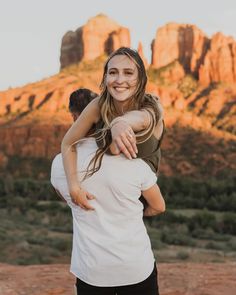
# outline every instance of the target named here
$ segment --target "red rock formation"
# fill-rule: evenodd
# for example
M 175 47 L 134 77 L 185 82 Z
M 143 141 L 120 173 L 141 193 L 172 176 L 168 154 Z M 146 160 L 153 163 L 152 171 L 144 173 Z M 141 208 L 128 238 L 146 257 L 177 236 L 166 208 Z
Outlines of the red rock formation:
M 77 63 L 83 60 L 92 60 L 104 54 L 105 53 L 109 54 L 113 51 L 122 46 L 130 46 L 130 34 L 128 29 L 119 25 L 111 19 L 104 15 L 100 14 L 95 17 L 91 18 L 86 24 L 78 29 L 74 32 L 67 32 L 64 36 L 62 40 L 61 49 L 61 55 L 60 60 L 61 64 L 61 68 L 63 68 L 74 63 Z
M 195 78 L 199 78 L 200 83 L 205 86 L 215 83 L 221 82 L 232 83 L 236 83 L 236 41 L 231 37 L 224 36 L 222 33 L 218 33 L 213 36 L 212 39 L 208 39 L 203 32 L 193 25 L 187 25 L 171 23 L 162 27 L 157 30 L 156 37 L 152 44 L 152 67 L 159 69 L 170 65 L 177 61 L 182 65 L 186 74 L 193 74 Z M 174 73 L 176 69 L 173 69 L 172 76 L 176 76 Z M 172 77 L 165 77 L 169 80 L 172 81 Z
M 64 125 L 36 124 L 38 125 L 27 124 L 27 125 L 16 127 L 8 127 L 0 130 L 1 135 L 1 139 L 0 148 L 3 151 L 0 155 L 0 167 L 3 168 L 7 163 L 7 157 L 17 155 L 21 157 L 41 158 L 45 158 L 52 159 L 56 154 L 60 152 L 60 143 L 63 137 L 68 129 L 70 125 Z
M 112 53 L 115 49 L 116 50 L 122 46 L 125 46 L 130 47 L 130 37 L 129 30 L 126 28 L 122 27 L 116 30 L 111 33 L 110 33 L 105 45 L 105 52 L 108 54 Z
M 61 64 L 61 68 L 63 68 L 67 66 L 68 65 L 76 63 L 82 59 L 83 55 L 83 47 L 81 43 L 80 44 L 81 34 L 81 29 L 78 29 L 76 32 L 70 31 L 65 34 L 62 39 L 61 52 L 60 60 Z
M 166 65 L 158 70 L 150 68 L 151 81 L 147 86 L 147 91 L 159 95 L 165 110 L 165 121 L 168 128 L 178 129 L 191 128 L 191 134 L 184 134 L 185 138 L 192 136 L 194 130 L 204 138 L 200 143 L 198 134 L 195 142 L 187 142 L 195 150 L 205 145 L 205 151 L 212 149 L 216 155 L 215 159 L 221 160 L 211 172 L 214 176 L 219 169 L 236 169 L 233 165 L 235 161 L 234 145 L 236 130 L 234 121 L 236 117 L 236 85 L 210 85 L 206 88 L 201 86 L 194 80 L 196 87 L 191 86 L 191 78 L 189 83 L 183 83 L 185 79 L 186 69 L 194 73 L 203 57 L 205 37 L 201 32 L 193 26 L 168 24 L 166 28 L 162 28 L 155 44 L 160 50 L 160 57 L 153 51 L 153 57 L 159 66 Z M 66 130 L 71 123 L 71 118 L 67 111 L 69 94 L 79 87 L 87 87 L 98 93 L 104 61 L 104 56 L 93 61 L 87 61 L 79 65 L 62 70 L 59 74 L 35 83 L 29 84 L 23 87 L 0 92 L 0 151 L 0 167 L 5 168 L 13 155 L 18 155 L 24 157 L 41 157 L 50 158 L 59 152 L 60 142 Z M 200 70 L 200 81 L 210 83 L 222 80 L 231 82 L 235 81 L 235 41 L 231 38 L 227 38 L 220 34 L 216 34 L 212 39 L 210 49 Z M 80 32 L 87 32 L 87 53 L 80 56 L 87 59 L 91 59 L 102 52 L 117 48 L 123 42 L 128 42 L 129 38 L 126 29 L 112 23 L 113 29 L 110 33 L 101 32 L 102 37 L 98 35 L 96 40 L 98 50 L 92 46 L 92 23 L 99 28 L 95 19 L 89 21 L 89 26 L 78 29 L 76 33 L 71 32 L 66 35 L 63 42 L 68 45 L 78 44 L 76 39 Z M 173 143 L 168 143 L 172 148 L 166 147 L 164 141 L 164 148 L 167 152 L 163 167 L 163 171 L 169 175 L 176 173 L 188 174 L 192 173 L 196 175 L 200 166 L 196 167 L 191 158 L 192 153 L 187 154 L 178 147 L 173 147 Z M 209 157 L 206 151 L 206 158 L 201 159 L 202 163 L 207 163 Z M 174 137 L 174 142 L 178 143 L 182 134 Z M 227 140 L 227 146 L 222 148 L 220 143 Z M 170 35 L 170 44 L 166 43 L 168 39 L 164 32 Z M 210 135 L 215 139 L 205 144 Z M 224 158 L 225 162 L 220 157 L 227 148 Z M 139 45 L 139 51 L 142 56 L 142 47 Z M 189 44 L 196 44 L 196 48 L 192 48 Z M 175 150 L 180 151 L 171 158 Z M 190 89 L 186 96 L 185 88 Z M 104 19 L 104 15 L 97 18 Z M 178 145 L 184 147 L 185 143 Z M 184 49 L 184 43 L 186 47 L 186 53 Z M 160 80 L 166 80 L 163 84 Z
M 51 158 L 60 151 L 60 143 L 66 131 L 72 122 L 72 118 L 67 110 L 70 94 L 79 87 L 83 87 L 83 85 L 97 92 L 102 70 L 102 64 L 99 70 L 94 69 L 92 79 L 90 72 L 81 71 L 77 76 L 63 73 L 54 76 L 37 83 L 29 84 L 24 87 L 12 89 L 6 91 L 0 92 L 0 98 L 1 102 L 0 107 L 0 149 L 4 154 L 0 158 L 0 167 L 6 166 L 6 157 L 16 155 L 30 157 L 36 157 Z
M 137 48 L 139 54 L 141 57 L 144 63 L 145 68 L 148 68 L 148 62 L 145 56 L 144 57 L 143 46 L 141 42 L 139 42 L 138 46 L 138 50 Z
M 197 74 L 200 64 L 201 64 L 207 49 L 209 41 L 203 32 L 193 25 L 170 23 L 162 27 L 157 30 L 156 37 L 152 43 L 152 66 L 156 68 L 160 68 L 166 66 L 171 63 L 177 60 L 184 66 L 185 72 L 189 72 L 195 75 Z
M 68 99 L 71 92 L 81 86 L 90 88 L 95 91 L 99 92 L 98 87 L 102 71 L 102 64 L 98 71 L 95 67 L 89 71 L 81 69 L 79 73 L 75 70 L 77 76 L 64 72 L 39 82 L 27 85 L 25 87 L 13 89 L 0 93 L 1 104 L 0 111 L 0 149 L 3 153 L 0 160 L 2 167 L 6 166 L 8 157 L 15 155 L 26 157 L 39 157 L 52 158 L 60 149 L 60 142 L 67 129 L 72 121 L 70 116 L 67 111 Z M 147 91 L 155 94 L 159 96 L 164 107 L 165 113 L 165 121 L 169 129 L 177 123 L 184 127 L 189 126 L 203 132 L 213 132 L 213 125 L 224 130 L 231 132 L 226 134 L 222 133 L 214 143 L 212 149 L 215 150 L 218 140 L 226 140 L 226 135 L 231 133 L 232 138 L 236 131 L 234 122 L 235 116 L 235 107 L 236 87 L 231 86 L 214 88 L 207 90 L 201 87 L 189 97 L 184 99 L 183 93 L 178 89 L 178 84 L 173 83 L 161 86 L 153 82 L 147 84 Z M 175 158 L 170 160 L 166 160 L 163 167 L 164 171 L 170 173 L 171 168 L 174 174 L 177 167 L 182 172 L 184 168 L 189 174 L 192 170 L 184 164 L 176 167 L 171 166 L 172 162 L 176 163 L 177 155 Z M 178 160 L 179 163 L 191 160 L 189 155 Z M 228 161 L 228 167 L 234 168 L 231 164 L 235 161 Z M 228 153 L 225 159 L 229 159 L 232 153 Z M 169 152 L 171 154 L 174 150 L 171 148 Z M 178 137 L 174 139 L 178 142 Z M 220 149 L 217 153 L 221 154 Z
M 207 53 L 205 57 L 204 62 L 201 66 L 199 70 L 199 79 L 200 83 L 206 86 L 214 82 L 219 82 L 236 83 L 236 41 L 231 37 L 225 37 L 222 33 L 218 33 L 213 36 L 210 44 L 210 48 Z

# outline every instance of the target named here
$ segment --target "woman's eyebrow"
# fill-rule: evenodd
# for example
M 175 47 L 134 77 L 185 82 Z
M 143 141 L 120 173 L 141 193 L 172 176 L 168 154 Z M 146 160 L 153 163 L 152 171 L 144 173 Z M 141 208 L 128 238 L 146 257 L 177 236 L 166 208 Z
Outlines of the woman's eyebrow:
M 130 70 L 133 71 L 136 69 L 132 68 L 122 68 L 119 70 Z M 107 70 L 118 70 L 120 69 L 119 68 L 113 67 L 112 67 Z

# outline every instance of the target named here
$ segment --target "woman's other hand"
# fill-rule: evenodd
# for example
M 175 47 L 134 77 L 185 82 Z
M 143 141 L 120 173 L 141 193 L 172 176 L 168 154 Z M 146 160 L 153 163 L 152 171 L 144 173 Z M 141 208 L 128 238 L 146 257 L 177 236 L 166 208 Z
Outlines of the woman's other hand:
M 92 200 L 96 198 L 93 195 L 79 187 L 79 185 L 73 185 L 73 186 L 70 190 L 70 195 L 72 200 L 74 204 L 78 205 L 80 207 L 85 210 L 94 210 L 94 206 L 93 208 L 89 203 L 89 200 Z
M 121 152 L 128 158 L 130 159 L 138 157 L 136 155 L 137 151 L 138 152 L 136 144 L 136 139 L 135 134 L 130 126 L 123 118 L 118 117 L 112 121 L 111 126 L 111 132 L 113 141 L 111 151 L 114 154 L 118 154 Z

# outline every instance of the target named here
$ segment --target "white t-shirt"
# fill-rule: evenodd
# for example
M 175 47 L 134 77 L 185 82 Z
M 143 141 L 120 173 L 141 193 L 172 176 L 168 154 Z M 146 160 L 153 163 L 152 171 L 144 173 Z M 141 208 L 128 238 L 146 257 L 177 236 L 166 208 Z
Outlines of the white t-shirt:
M 154 265 L 154 258 L 150 242 L 143 220 L 143 205 L 139 200 L 142 190 L 146 190 L 154 185 L 157 179 L 149 166 L 142 159 L 135 159 L 129 160 L 123 155 L 104 155 L 101 168 L 92 176 L 81 182 L 81 186 L 97 198 L 88 202 L 96 209 L 92 211 L 86 211 L 75 205 L 70 198 L 62 161 L 61 155 L 57 155 L 52 163 L 51 180 L 52 185 L 58 190 L 65 199 L 72 210 L 73 220 L 73 245 L 71 261 L 71 272 L 77 277 L 88 284 L 96 286 L 120 286 L 138 283 L 146 279 L 152 272 Z M 92 138 L 88 138 L 77 145 L 78 156 L 77 161 L 78 173 L 80 181 L 84 175 L 84 172 L 97 149 L 96 141 Z

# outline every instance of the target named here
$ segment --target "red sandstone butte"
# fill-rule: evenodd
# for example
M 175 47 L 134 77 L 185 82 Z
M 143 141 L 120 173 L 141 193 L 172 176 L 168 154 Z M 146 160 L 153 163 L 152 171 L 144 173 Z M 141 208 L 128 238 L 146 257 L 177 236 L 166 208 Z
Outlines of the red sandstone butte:
M 141 42 L 138 43 L 138 48 L 137 50 L 139 54 L 143 61 L 145 68 L 147 69 L 149 65 L 148 62 L 148 61 L 145 56 L 143 50 L 143 46 Z
M 200 29 L 193 25 L 170 23 L 157 30 L 156 36 L 152 43 L 152 58 L 151 67 L 159 69 L 165 67 L 177 61 L 182 65 L 185 72 L 185 74 L 192 74 L 197 80 L 198 78 L 200 84 L 206 87 L 213 83 L 222 82 L 229 83 L 231 84 L 236 82 L 236 42 L 233 37 L 225 36 L 221 33 L 216 33 L 210 40 Z
M 199 70 L 199 82 L 206 86 L 214 82 L 219 82 L 236 83 L 236 41 L 231 37 L 225 36 L 221 33 L 216 33 L 212 38 L 210 44 L 210 48 L 207 53 L 205 57 L 204 62 L 201 66 Z
M 185 24 L 170 23 L 162 27 L 157 30 L 156 36 L 152 43 L 152 66 L 156 68 L 160 68 L 165 66 L 177 60 L 182 64 L 186 72 L 190 72 L 196 74 L 203 59 L 208 47 L 209 39 L 205 35 L 200 29 L 193 25 Z
M 77 63 L 83 60 L 92 60 L 104 54 L 104 53 L 108 54 L 122 46 L 130 47 L 130 33 L 128 28 L 121 26 L 104 14 L 100 14 L 90 19 L 89 19 L 87 23 L 76 30 L 75 32 L 71 31 L 67 32 L 63 37 L 61 47 L 61 57 L 60 55 L 61 68 L 64 68 L 72 64 Z

